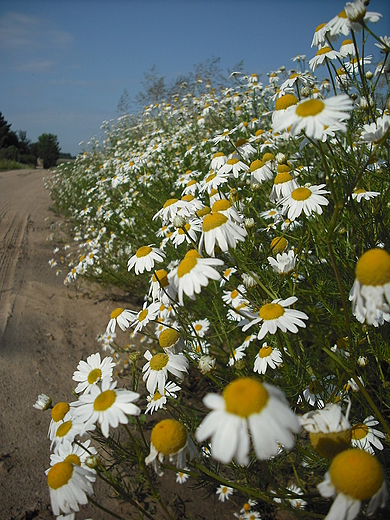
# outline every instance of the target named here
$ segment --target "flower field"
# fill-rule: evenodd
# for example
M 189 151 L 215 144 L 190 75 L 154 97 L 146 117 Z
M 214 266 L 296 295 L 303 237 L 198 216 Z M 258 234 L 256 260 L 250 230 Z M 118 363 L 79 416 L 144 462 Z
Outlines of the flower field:
M 297 518 L 354 519 L 360 511 L 387 519 L 388 448 L 390 429 L 390 184 L 389 165 L 390 103 L 388 85 L 390 38 L 375 35 L 375 23 L 382 15 L 368 11 L 363 0 L 356 0 L 331 20 L 314 31 L 311 60 L 299 54 L 294 59 L 294 70 L 276 69 L 263 78 L 233 72 L 227 87 L 215 87 L 207 77 L 199 77 L 194 87 L 161 103 L 147 106 L 135 118 L 124 116 L 114 123 L 104 123 L 104 141 L 91 140 L 87 151 L 70 164 L 60 165 L 48 182 L 56 208 L 72 222 L 75 236 L 48 262 L 62 271 L 66 285 L 78 285 L 82 279 L 117 286 L 142 301 L 138 308 L 113 308 L 99 338 L 102 351 L 80 361 L 69 385 L 69 401 L 52 406 L 49 433 L 53 454 L 47 478 L 54 514 L 71 518 L 92 494 L 95 480 L 102 477 L 120 498 L 139 510 L 139 518 L 177 518 L 177 514 L 158 490 L 166 472 L 175 471 L 178 491 L 185 481 L 224 501 L 234 519 L 272 518 L 273 511 L 288 510 Z M 368 38 L 374 42 L 381 62 L 364 54 Z M 37 408 L 50 409 L 52 402 L 41 395 Z

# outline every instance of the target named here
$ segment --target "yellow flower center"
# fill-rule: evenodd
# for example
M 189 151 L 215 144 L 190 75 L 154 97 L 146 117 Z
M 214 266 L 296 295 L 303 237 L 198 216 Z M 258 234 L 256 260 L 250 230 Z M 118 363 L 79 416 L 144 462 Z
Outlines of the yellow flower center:
M 152 252 L 152 248 L 149 246 L 142 246 L 137 250 L 136 255 L 137 258 L 141 258 L 146 256 L 150 254 Z
M 168 279 L 168 275 L 167 271 L 163 269 L 158 269 L 155 274 L 154 272 L 152 279 L 153 279 L 153 282 L 157 283 L 157 282 L 161 285 L 159 286 L 165 287 L 169 284 Z
M 284 173 L 280 173 L 275 177 L 274 182 L 275 185 L 285 183 L 293 180 L 293 178 L 291 174 L 287 172 L 282 172 Z
M 299 201 L 307 200 L 312 194 L 311 190 L 307 188 L 303 187 L 299 187 L 292 191 L 291 196 L 294 200 Z
M 390 283 L 390 254 L 386 251 L 382 249 L 376 248 L 367 251 L 362 255 L 357 263 L 355 272 L 357 280 L 363 285 L 372 286 L 381 286 Z
M 263 346 L 259 351 L 259 356 L 260 358 L 264 358 L 270 356 L 273 350 L 272 347 L 268 346 Z
M 238 163 L 239 161 L 238 159 L 234 158 L 230 159 L 227 162 L 227 164 L 232 165 L 234 165 Z
M 351 438 L 351 429 L 341 431 L 337 432 L 326 433 L 320 432 L 309 432 L 310 441 L 312 445 L 322 456 L 326 458 L 332 459 L 340 452 L 348 449 L 350 444 Z
M 163 207 L 164 209 L 177 202 L 179 200 L 175 198 L 170 198 L 172 199 L 168 199 L 164 204 Z
M 181 200 L 188 202 L 192 202 L 193 201 L 195 197 L 193 195 L 189 194 L 188 194 L 184 196 L 183 196 Z
M 103 392 L 102 392 L 95 398 L 93 406 L 94 410 L 100 412 L 105 411 L 111 407 L 114 403 L 116 399 L 117 395 L 115 391 L 113 390 L 107 390 Z
M 368 426 L 362 423 L 358 423 L 352 427 L 352 439 L 356 440 L 360 440 L 365 438 L 368 434 L 369 431 Z
M 333 460 L 329 470 L 330 478 L 337 491 L 360 501 L 370 498 L 378 492 L 383 483 L 383 475 L 381 466 L 375 457 L 363 450 L 355 449 L 340 452 Z
M 200 324 L 196 324 L 194 328 L 196 332 L 200 331 L 202 329 L 202 325 Z
M 171 455 L 176 453 L 184 447 L 187 441 L 187 434 L 184 426 L 178 421 L 171 419 L 165 419 L 156 424 L 153 429 L 151 435 L 151 443 L 153 444 L 157 451 L 165 455 Z
M 249 142 L 248 141 L 248 140 L 244 138 L 241 139 L 236 142 L 236 148 L 237 148 Z
M 257 170 L 264 166 L 264 162 L 261 160 L 256 160 L 252 162 L 250 166 L 250 171 L 252 172 Z
M 280 253 L 284 251 L 287 247 L 288 244 L 286 239 L 283 237 L 275 237 L 271 242 L 271 246 L 270 246 L 273 253 Z
M 264 154 L 262 159 L 264 163 L 269 162 L 267 161 L 271 161 L 275 159 L 275 156 L 271 153 L 266 153 Z
M 210 213 L 211 210 L 209 206 L 205 206 L 205 207 L 196 211 L 197 216 L 200 218 L 201 218 Z
M 224 211 L 230 208 L 231 208 L 231 204 L 228 200 L 224 199 L 220 199 L 222 200 L 218 200 L 213 204 L 212 208 L 212 212 L 217 212 Z
M 292 94 L 284 94 L 286 95 L 282 96 L 276 100 L 275 105 L 275 110 L 284 110 L 288 108 L 290 106 L 296 105 L 298 102 L 298 100 L 296 96 Z
M 255 134 L 256 138 L 257 137 L 263 134 L 264 132 L 264 130 L 262 129 L 258 129 Z
M 285 311 L 283 307 L 280 304 L 276 303 L 270 303 L 262 306 L 259 311 L 259 317 L 266 321 L 269 320 L 273 320 L 278 318 L 284 315 Z
M 146 319 L 148 315 L 149 314 L 148 309 L 144 309 L 139 313 L 138 318 L 138 320 L 140 323 Z
M 157 390 L 154 394 L 153 399 L 153 401 L 159 401 L 157 400 L 161 399 L 162 396 L 161 395 Z
M 352 43 L 354 42 L 350 39 L 346 39 L 345 41 L 344 39 L 341 45 L 341 46 L 346 45 L 354 44 Z
M 92 370 L 91 371 L 88 376 L 88 382 L 90 385 L 95 383 L 102 378 L 102 373 L 101 369 L 97 368 Z
M 186 253 L 186 254 L 184 258 L 180 263 L 177 270 L 177 275 L 180 279 L 181 278 L 186 274 L 188 274 L 195 267 L 197 263 L 197 259 L 201 257 L 200 256 L 199 253 L 195 250 L 191 250 Z
M 231 299 L 234 299 L 238 297 L 239 295 L 238 291 L 236 290 L 232 290 L 234 291 L 231 291 L 230 295 Z
M 67 463 L 74 464 L 80 466 L 81 466 L 81 461 L 79 457 L 75 454 L 69 454 L 64 460 L 64 462 L 69 462 Z
M 66 436 L 72 427 L 72 421 L 66 421 L 59 426 L 56 432 L 56 437 L 60 437 L 59 438 Z
M 300 117 L 306 117 L 315 116 L 323 111 L 325 107 L 325 103 L 318 99 L 310 99 L 299 104 L 296 108 L 295 113 Z
M 58 402 L 53 408 L 51 412 L 51 416 L 54 422 L 57 422 L 63 419 L 66 414 L 70 409 L 70 405 L 68 403 L 64 402 Z
M 251 378 L 239 378 L 228 384 L 223 393 L 223 397 L 225 401 L 225 406 L 228 413 L 234 414 L 244 418 L 246 418 L 253 414 L 258 413 L 266 406 L 268 399 L 268 393 L 264 386 L 258 381 Z
M 167 354 L 163 353 L 159 353 L 154 356 L 150 359 L 150 367 L 152 370 L 159 371 L 163 369 L 167 364 L 169 360 L 169 356 Z
M 216 152 L 215 154 L 214 152 L 213 158 L 222 157 L 223 157 L 226 155 L 222 152 Z
M 339 18 L 343 18 L 346 19 L 347 17 L 347 15 L 344 9 L 343 11 L 341 11 L 338 15 Z
M 316 53 L 317 57 L 319 55 L 321 55 L 325 54 L 331 51 L 331 48 L 327 46 L 320 48 Z
M 325 28 L 326 23 L 321 23 L 323 24 L 318 25 L 316 29 L 315 28 L 315 32 L 317 32 L 323 28 L 324 26 Z
M 206 178 L 206 182 L 210 182 L 211 181 L 216 177 L 216 173 L 215 173 L 208 175 Z
M 368 191 L 362 188 L 357 188 L 359 189 L 355 189 L 354 192 L 354 193 L 359 194 L 365 193 Z
M 51 467 L 48 473 L 47 477 L 47 481 L 50 488 L 54 490 L 58 489 L 66 485 L 72 477 L 74 469 L 72 464 L 68 462 L 63 461 L 58 463 Z
M 119 316 L 121 315 L 124 310 L 123 308 L 115 308 L 111 313 L 110 317 L 111 319 L 115 319 Z
M 162 348 L 166 348 L 171 347 L 171 346 L 176 344 L 180 337 L 180 335 L 178 331 L 174 329 L 168 328 L 164 330 L 160 333 L 159 339 L 159 343 Z
M 196 180 L 192 179 L 194 180 L 192 180 L 187 183 L 187 187 L 194 186 L 192 185 L 196 184 Z
M 208 232 L 223 225 L 227 222 L 228 218 L 224 215 L 220 213 L 212 213 L 205 216 L 202 226 L 203 232 Z

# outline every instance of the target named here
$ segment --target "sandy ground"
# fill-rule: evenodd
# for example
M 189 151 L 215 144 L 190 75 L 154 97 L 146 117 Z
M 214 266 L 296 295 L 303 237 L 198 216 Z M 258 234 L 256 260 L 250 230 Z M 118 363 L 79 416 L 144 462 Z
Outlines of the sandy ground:
M 49 193 L 44 187 L 43 177 L 50 174 L 44 170 L 22 170 L 9 172 L 0 172 L 0 431 L 0 520 L 52 519 L 49 494 L 44 471 L 49 467 L 50 446 L 47 437 L 50 414 L 34 409 L 33 405 L 39 393 L 47 393 L 56 402 L 70 399 L 73 385 L 71 378 L 79 360 L 99 350 L 95 337 L 102 332 L 112 309 L 119 306 L 120 302 L 114 302 L 101 290 L 90 290 L 76 299 L 74 291 L 68 297 L 62 276 L 57 277 L 48 264 L 55 244 L 46 239 L 58 226 L 60 219 L 49 210 L 51 204 Z M 213 495 L 206 502 L 202 490 L 195 492 L 186 484 L 179 489 L 188 511 L 192 510 L 191 518 L 207 520 L 233 518 L 231 504 L 220 504 Z M 104 520 L 112 517 L 97 510 L 92 506 L 88 506 L 76 515 L 77 520 L 89 519 Z M 105 504 L 125 518 L 135 518 L 127 508 L 108 498 Z M 172 475 L 164 477 L 164 492 L 169 495 L 179 491 Z M 93 489 L 100 500 L 107 495 L 98 483 Z

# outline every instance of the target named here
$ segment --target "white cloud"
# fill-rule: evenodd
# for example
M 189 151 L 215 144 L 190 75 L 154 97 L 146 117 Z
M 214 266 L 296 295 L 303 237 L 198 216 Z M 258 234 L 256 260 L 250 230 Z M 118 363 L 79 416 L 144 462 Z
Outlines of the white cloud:
M 6 12 L 0 19 L 0 48 L 8 52 L 16 52 L 50 48 L 65 48 L 73 42 L 73 36 L 69 33 L 60 29 L 56 28 L 50 20 L 36 16 L 24 14 L 19 12 Z

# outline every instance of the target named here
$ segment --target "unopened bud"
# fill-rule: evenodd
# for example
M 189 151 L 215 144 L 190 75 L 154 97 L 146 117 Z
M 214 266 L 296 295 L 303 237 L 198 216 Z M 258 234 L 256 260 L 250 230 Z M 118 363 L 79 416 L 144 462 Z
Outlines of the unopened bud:
M 92 455 L 88 457 L 87 457 L 85 461 L 86 466 L 90 468 L 91 469 L 96 469 L 99 465 L 101 461 L 100 462 L 100 457 L 97 455 Z
M 183 217 L 179 215 L 175 215 L 175 216 L 173 219 L 173 226 L 176 228 L 183 228 L 186 223 L 186 221 Z
M 245 219 L 245 228 L 247 229 L 251 229 L 255 226 L 255 222 L 253 218 L 249 218 Z

